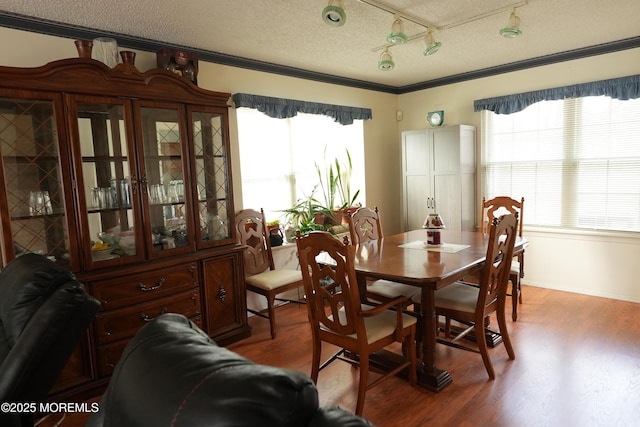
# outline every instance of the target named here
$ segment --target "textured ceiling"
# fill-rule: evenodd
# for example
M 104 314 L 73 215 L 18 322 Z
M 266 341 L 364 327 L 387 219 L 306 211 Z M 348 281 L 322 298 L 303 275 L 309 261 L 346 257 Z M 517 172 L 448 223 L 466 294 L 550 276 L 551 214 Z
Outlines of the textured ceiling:
M 184 2 L 161 0 L 112 0 L 106 1 L 84 0 L 2 0 L 0 6 L 3 11 L 165 43 L 214 52 L 394 87 L 401 87 L 526 60 L 640 36 L 640 0 L 525 0 L 383 0 L 385 4 L 434 27 L 434 37 L 443 44 L 436 54 L 426 57 L 422 55 L 423 46 L 421 38 L 390 49 L 396 65 L 394 70 L 385 72 L 377 69 L 377 63 L 393 20 L 392 14 L 357 0 L 343 0 L 347 18 L 344 26 L 335 28 L 324 24 L 320 13 L 327 4 L 327 0 L 191 0 Z M 511 5 L 525 4 L 517 9 L 524 35 L 516 39 L 505 39 L 497 32 L 508 23 Z M 405 20 L 405 32 L 411 37 L 425 32 L 425 27 Z M 507 10 L 496 14 L 491 12 L 502 9 Z

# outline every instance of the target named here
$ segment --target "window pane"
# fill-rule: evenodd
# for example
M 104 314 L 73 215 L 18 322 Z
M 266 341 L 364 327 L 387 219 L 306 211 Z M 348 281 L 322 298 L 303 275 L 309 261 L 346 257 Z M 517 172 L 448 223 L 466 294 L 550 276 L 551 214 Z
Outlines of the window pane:
M 483 192 L 486 197 L 505 195 L 518 199 L 524 196 L 526 204 L 525 224 L 544 226 L 632 231 L 640 231 L 640 125 L 640 100 L 619 101 L 606 97 L 588 97 L 584 98 L 539 102 L 520 112 L 509 115 L 499 115 L 486 111 L 482 112 L 483 144 Z
M 364 202 L 364 158 L 363 125 L 362 120 L 357 120 L 351 125 L 342 125 L 325 116 L 299 113 L 296 117 L 288 119 L 273 119 L 254 109 L 237 108 L 243 202 L 244 208 L 264 209 L 267 221 L 281 218 L 282 210 L 293 206 L 297 200 L 308 197 L 316 190 L 314 195 L 324 204 L 321 190 L 315 188 L 319 182 L 316 170 L 316 164 L 324 169 L 326 162 L 330 162 L 337 158 L 346 162 L 346 150 L 349 150 L 353 166 L 352 188 L 362 190 L 358 201 Z

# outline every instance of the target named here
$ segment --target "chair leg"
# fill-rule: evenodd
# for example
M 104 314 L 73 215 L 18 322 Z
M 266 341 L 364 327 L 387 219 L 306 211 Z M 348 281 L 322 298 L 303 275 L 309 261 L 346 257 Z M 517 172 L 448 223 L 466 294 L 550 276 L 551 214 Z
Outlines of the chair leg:
M 511 294 L 512 298 L 512 320 L 517 322 L 517 308 L 519 297 L 520 292 L 520 288 L 519 283 L 520 285 L 519 275 L 510 275 L 510 279 L 512 286 L 512 290 Z
M 491 380 L 495 379 L 495 374 L 490 357 L 488 353 L 488 349 L 486 341 L 484 338 L 485 330 L 483 322 L 476 322 L 474 328 L 475 336 L 480 338 L 476 340 L 477 342 L 478 348 L 481 355 L 487 372 Z
M 319 371 L 321 354 L 321 350 L 322 346 L 321 341 L 319 337 L 312 337 L 313 341 L 312 358 L 311 378 L 314 383 L 317 384 L 318 377 Z
M 267 299 L 268 310 L 268 314 L 270 325 L 270 330 L 272 339 L 276 339 L 276 333 L 275 310 L 275 296 L 268 296 Z
M 356 415 L 361 416 L 363 412 L 366 392 L 368 383 L 369 367 L 369 354 L 360 354 L 360 370 L 358 390 L 357 401 L 355 412 Z
M 522 304 L 523 302 L 522 294 L 521 283 L 522 276 L 519 276 L 518 281 L 518 289 L 519 303 Z
M 497 320 L 500 334 L 510 359 L 512 360 L 515 359 L 515 354 L 510 338 L 507 327 L 505 314 L 503 308 L 502 310 L 499 308 L 496 313 Z

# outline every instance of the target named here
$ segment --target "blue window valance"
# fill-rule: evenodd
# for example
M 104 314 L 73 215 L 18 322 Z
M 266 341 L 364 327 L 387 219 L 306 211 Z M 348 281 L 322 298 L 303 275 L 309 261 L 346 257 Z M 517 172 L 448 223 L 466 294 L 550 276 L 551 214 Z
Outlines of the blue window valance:
M 615 99 L 626 100 L 640 98 L 640 75 L 630 76 L 548 89 L 484 99 L 474 101 L 474 111 L 490 110 L 497 114 L 509 114 L 524 110 L 527 107 L 537 102 L 545 100 L 554 100 L 592 96 L 608 96 Z
M 273 118 L 288 118 L 296 116 L 298 112 L 313 114 L 325 115 L 333 118 L 335 122 L 345 125 L 352 124 L 354 120 L 369 120 L 373 117 L 371 109 L 318 103 L 287 99 L 263 96 L 241 93 L 237 93 L 232 96 L 232 99 L 236 108 L 243 107 L 256 109 Z

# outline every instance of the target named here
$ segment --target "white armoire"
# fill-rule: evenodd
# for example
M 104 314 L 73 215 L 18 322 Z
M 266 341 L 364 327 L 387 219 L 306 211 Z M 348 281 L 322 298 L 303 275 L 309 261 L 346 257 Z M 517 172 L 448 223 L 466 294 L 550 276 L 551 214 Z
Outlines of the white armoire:
M 443 127 L 402 132 L 403 209 L 403 230 L 407 231 L 421 228 L 428 213 L 437 213 L 441 215 L 448 230 L 474 230 L 476 211 L 476 136 L 475 127 L 468 125 L 452 125 Z

